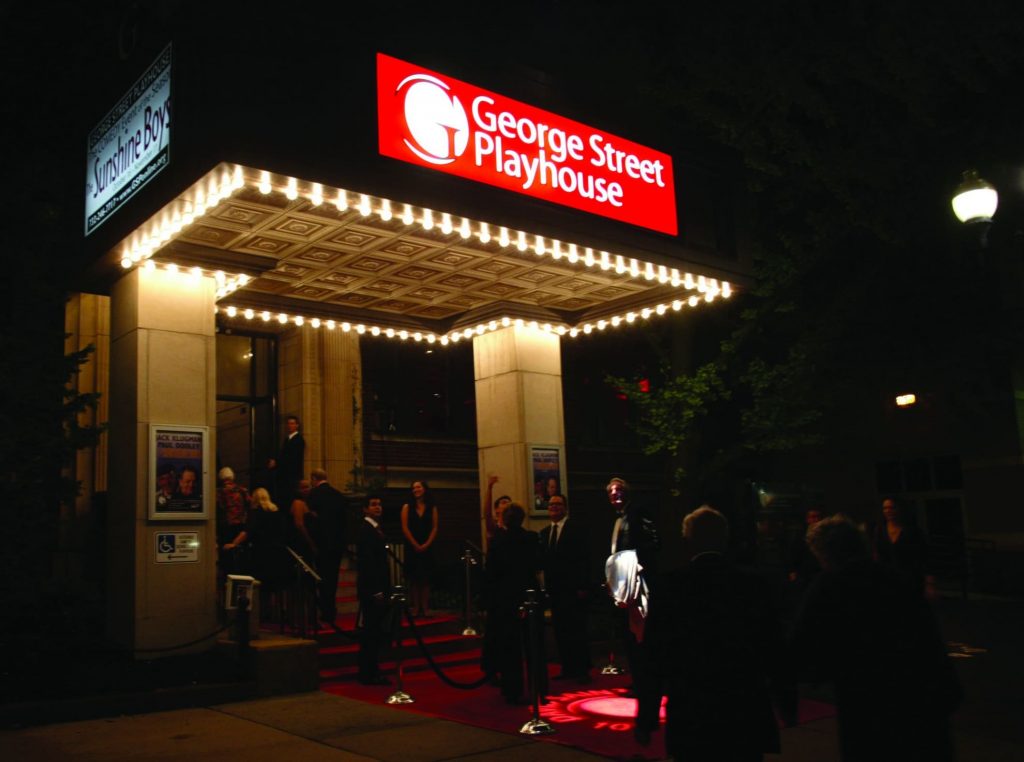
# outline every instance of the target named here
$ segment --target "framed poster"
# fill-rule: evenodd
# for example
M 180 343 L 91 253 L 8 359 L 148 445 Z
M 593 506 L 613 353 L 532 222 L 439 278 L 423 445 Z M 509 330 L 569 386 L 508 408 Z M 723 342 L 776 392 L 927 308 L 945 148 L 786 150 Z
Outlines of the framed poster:
M 210 498 L 205 492 L 210 457 L 208 427 L 167 424 L 151 424 L 150 426 L 148 516 L 152 520 L 206 519 L 210 516 L 208 506 Z
M 546 515 L 549 496 L 555 494 L 564 494 L 564 480 L 562 470 L 562 452 L 560 447 L 554 446 L 531 446 L 531 482 L 533 486 L 533 495 L 530 511 L 531 515 Z

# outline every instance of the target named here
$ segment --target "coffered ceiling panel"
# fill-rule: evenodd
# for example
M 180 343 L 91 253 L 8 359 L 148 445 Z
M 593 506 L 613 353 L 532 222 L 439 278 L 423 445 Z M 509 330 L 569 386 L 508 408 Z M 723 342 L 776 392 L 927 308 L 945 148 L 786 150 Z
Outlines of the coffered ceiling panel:
M 684 300 L 692 307 L 697 274 L 633 259 L 616 252 L 600 252 L 575 244 L 545 240 L 529 231 L 512 231 L 436 211 L 409 207 L 400 200 L 387 201 L 231 165 L 220 165 L 122 242 L 111 254 L 121 259 L 146 247 L 154 260 L 172 262 L 174 253 L 186 255 L 180 264 L 233 273 L 248 272 L 249 280 L 232 287 L 231 302 L 244 306 L 247 295 L 261 308 L 308 303 L 311 317 L 320 308 L 324 317 L 358 315 L 371 322 L 375 312 L 386 314 L 395 326 L 429 325 L 433 329 L 455 324 L 466 312 L 498 314 L 572 324 L 586 314 L 587 319 Z

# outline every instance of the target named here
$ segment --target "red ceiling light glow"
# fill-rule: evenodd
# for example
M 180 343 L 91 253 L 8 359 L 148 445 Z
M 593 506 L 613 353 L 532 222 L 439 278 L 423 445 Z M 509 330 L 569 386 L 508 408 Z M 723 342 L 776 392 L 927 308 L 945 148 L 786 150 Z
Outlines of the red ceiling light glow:
M 669 155 L 583 124 L 379 53 L 377 57 L 378 133 L 380 153 L 393 158 L 671 235 L 678 233 L 672 160 Z

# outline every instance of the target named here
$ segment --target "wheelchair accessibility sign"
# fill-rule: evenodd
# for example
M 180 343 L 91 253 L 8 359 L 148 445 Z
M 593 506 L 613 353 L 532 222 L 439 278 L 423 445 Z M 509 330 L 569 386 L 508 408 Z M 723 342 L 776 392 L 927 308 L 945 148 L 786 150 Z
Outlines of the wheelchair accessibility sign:
M 197 532 L 155 532 L 156 563 L 177 563 L 198 562 L 199 541 Z

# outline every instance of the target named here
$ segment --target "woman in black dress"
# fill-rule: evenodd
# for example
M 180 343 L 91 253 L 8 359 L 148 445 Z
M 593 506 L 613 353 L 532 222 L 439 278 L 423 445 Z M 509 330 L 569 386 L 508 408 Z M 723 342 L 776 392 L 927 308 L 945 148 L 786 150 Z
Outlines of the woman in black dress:
M 437 535 L 438 527 L 438 510 L 428 485 L 423 481 L 414 481 L 411 486 L 411 496 L 409 502 L 403 505 L 401 511 L 401 526 L 405 541 L 405 551 L 404 570 L 410 589 L 412 607 L 420 618 L 425 616 L 428 608 L 430 583 L 433 571 L 433 560 L 432 547 Z

